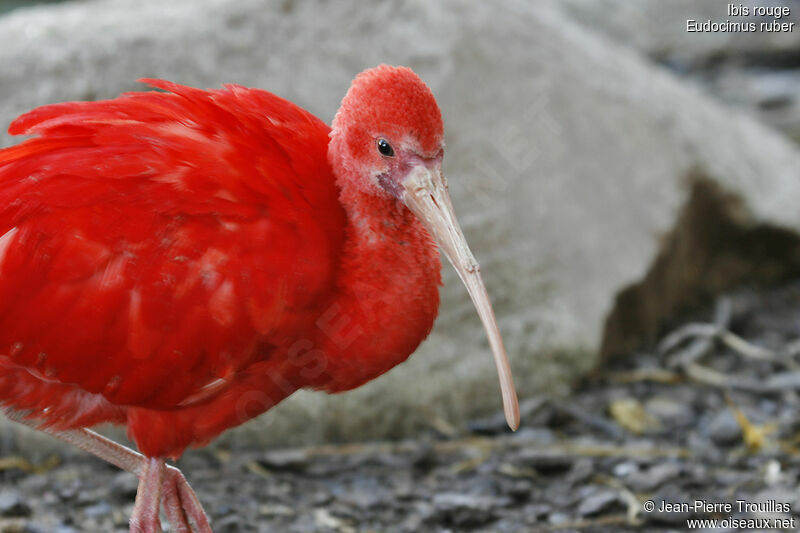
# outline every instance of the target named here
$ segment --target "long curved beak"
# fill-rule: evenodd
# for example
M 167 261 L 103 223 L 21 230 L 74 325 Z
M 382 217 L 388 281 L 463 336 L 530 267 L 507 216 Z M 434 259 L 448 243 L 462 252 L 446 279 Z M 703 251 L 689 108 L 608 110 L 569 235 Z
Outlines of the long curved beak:
M 470 250 L 456 218 L 444 176 L 438 163 L 432 169 L 423 164 L 419 164 L 412 169 L 403 182 L 401 198 L 406 205 L 419 219 L 437 242 L 465 285 L 481 319 L 489 340 L 498 373 L 505 415 L 509 427 L 513 430 L 518 429 L 520 417 L 518 401 L 508 360 L 498 327 L 494 312 L 480 274 L 479 266 Z

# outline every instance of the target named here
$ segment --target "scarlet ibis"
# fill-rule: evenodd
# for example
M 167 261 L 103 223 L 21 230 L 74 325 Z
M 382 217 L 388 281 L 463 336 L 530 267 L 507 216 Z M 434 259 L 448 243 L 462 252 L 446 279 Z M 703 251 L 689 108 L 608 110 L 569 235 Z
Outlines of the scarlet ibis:
M 142 80 L 161 91 L 134 92 L 106 101 L 63 103 L 36 108 L 13 121 L 8 133 L 35 137 L 0 151 L 0 403 L 12 419 L 37 427 L 136 474 L 140 481 L 130 525 L 131 532 L 160 532 L 160 507 L 177 531 L 211 531 L 207 517 L 181 472 L 164 462 L 265 411 L 302 387 L 334 392 L 355 388 L 404 361 L 430 332 L 437 312 L 441 268 L 437 243 L 466 286 L 485 327 L 498 370 L 506 417 L 513 430 L 519 423 L 517 399 L 496 320 L 476 262 L 457 223 L 442 171 L 443 127 L 441 114 L 430 88 L 409 68 L 383 65 L 357 75 L 330 127 L 302 108 L 269 92 L 229 84 L 218 90 L 200 90 L 161 80 Z M 125 425 L 140 454 L 86 429 L 107 422 Z

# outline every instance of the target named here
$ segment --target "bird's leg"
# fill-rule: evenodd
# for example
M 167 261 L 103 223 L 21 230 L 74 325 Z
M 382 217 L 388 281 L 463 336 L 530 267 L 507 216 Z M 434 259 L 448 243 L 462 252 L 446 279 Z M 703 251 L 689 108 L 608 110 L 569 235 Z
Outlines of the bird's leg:
M 35 420 L 28 419 L 16 411 L 5 409 L 5 413 L 11 420 L 45 432 L 58 439 L 75 446 L 137 476 L 140 480 L 140 487 L 146 473 L 149 459 L 135 451 L 87 429 L 61 430 L 40 426 Z M 206 515 L 196 495 L 179 469 L 172 466 L 165 466 L 161 491 L 164 507 L 170 524 L 177 533 L 213 533 Z M 139 492 L 137 492 L 137 505 L 139 498 Z
M 162 533 L 159 514 L 161 498 L 161 492 L 165 476 L 165 461 L 161 458 L 147 458 L 144 467 L 144 473 L 140 478 L 134 508 L 130 520 L 130 533 Z
M 172 478 L 167 474 L 163 487 L 164 509 L 170 524 L 178 533 L 194 533 L 185 511 L 181 504 L 176 484 Z
M 196 494 L 180 470 L 168 466 L 164 486 L 165 493 L 174 492 L 164 502 L 165 510 L 171 525 L 176 528 L 177 533 L 194 533 L 187 519 L 191 519 L 195 526 L 197 533 L 213 533 L 206 514 Z

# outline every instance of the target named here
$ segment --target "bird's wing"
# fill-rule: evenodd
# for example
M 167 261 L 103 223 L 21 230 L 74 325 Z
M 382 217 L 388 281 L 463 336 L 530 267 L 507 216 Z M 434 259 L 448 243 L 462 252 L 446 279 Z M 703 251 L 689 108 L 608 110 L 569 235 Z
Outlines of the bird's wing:
M 268 92 L 235 86 L 207 92 L 157 80 L 146 81 L 167 92 L 130 93 L 109 101 L 57 104 L 35 109 L 14 121 L 8 132 L 36 137 L 0 151 L 0 361 L 26 369 L 44 381 L 68 383 L 104 396 L 114 404 L 164 409 L 175 407 L 267 356 L 272 347 L 308 325 L 311 311 L 331 287 L 341 240 L 343 216 L 326 158 L 328 127 L 308 112 Z

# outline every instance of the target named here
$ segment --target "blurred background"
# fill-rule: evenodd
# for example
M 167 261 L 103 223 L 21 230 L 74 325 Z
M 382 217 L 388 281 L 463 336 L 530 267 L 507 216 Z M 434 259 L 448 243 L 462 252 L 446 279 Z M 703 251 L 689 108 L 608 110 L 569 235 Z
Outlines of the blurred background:
M 190 452 L 180 461 L 220 531 L 683 531 L 688 519 L 715 517 L 708 513 L 646 513 L 642 502 L 710 500 L 788 501 L 788 519 L 799 513 L 798 478 L 800 291 L 800 0 L 743 3 L 790 10 L 777 22 L 794 24 L 789 31 L 687 33 L 687 21 L 772 23 L 776 16 L 733 16 L 724 0 L 563 0 L 475 2 L 268 0 L 78 0 L 51 2 L 0 0 L 0 125 L 38 105 L 61 101 L 102 99 L 145 88 L 135 80 L 154 76 L 202 88 L 234 83 L 272 90 L 330 122 L 354 75 L 379 63 L 409 65 L 430 85 L 444 113 L 447 143 L 445 167 L 457 212 L 486 280 L 512 361 L 523 409 L 522 427 L 514 436 L 504 430 L 494 370 L 486 340 L 469 299 L 449 265 L 445 266 L 440 317 L 429 339 L 405 365 L 345 396 L 301 392 L 257 420 L 225 434 L 207 449 Z M 124 531 L 136 480 L 3 420 L 0 425 L 0 531 Z M 3 133 L 0 147 L 18 142 Z

